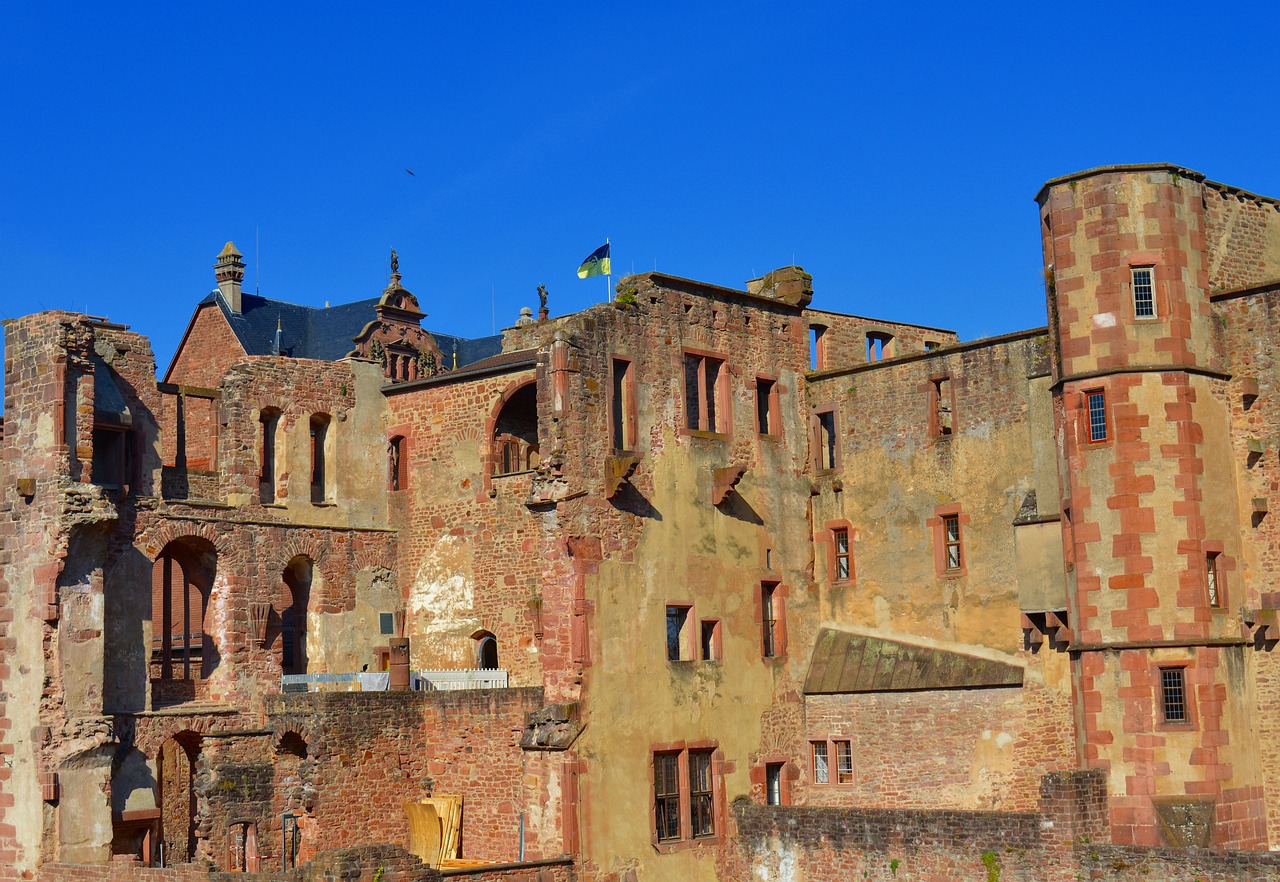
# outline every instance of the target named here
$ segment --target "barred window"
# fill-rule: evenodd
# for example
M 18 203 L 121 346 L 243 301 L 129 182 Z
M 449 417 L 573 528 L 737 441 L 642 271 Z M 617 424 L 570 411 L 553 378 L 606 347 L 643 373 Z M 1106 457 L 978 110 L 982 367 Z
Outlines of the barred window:
M 830 778 L 828 745 L 826 741 L 811 742 L 813 777 L 814 784 L 830 784 Z
M 1107 440 L 1107 418 L 1105 392 L 1098 390 L 1086 393 L 1090 442 L 1098 442 Z
M 654 815 L 656 840 L 659 844 L 710 838 L 716 836 L 714 748 L 702 748 L 653 753 Z
M 963 564 L 959 515 L 948 515 L 943 518 L 945 549 L 945 565 L 947 570 L 960 570 Z
M 715 834 L 713 811 L 712 766 L 712 756 L 709 750 L 689 751 L 689 779 L 691 834 L 693 838 L 706 838 Z
M 1184 723 L 1189 721 L 1187 710 L 1185 683 L 1185 672 L 1183 668 L 1160 668 L 1161 682 L 1163 714 L 1165 723 Z
M 849 532 L 847 528 L 837 528 L 832 531 L 834 546 L 834 581 L 848 581 L 851 576 L 851 558 L 849 544 Z

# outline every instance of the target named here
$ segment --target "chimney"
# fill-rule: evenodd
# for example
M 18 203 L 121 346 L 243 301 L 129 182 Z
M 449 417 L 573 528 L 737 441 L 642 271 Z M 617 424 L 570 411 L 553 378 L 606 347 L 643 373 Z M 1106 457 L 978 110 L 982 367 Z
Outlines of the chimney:
M 219 255 L 214 267 L 219 290 L 231 311 L 236 314 L 242 313 L 242 286 L 245 266 L 241 255 L 232 242 L 228 241 Z

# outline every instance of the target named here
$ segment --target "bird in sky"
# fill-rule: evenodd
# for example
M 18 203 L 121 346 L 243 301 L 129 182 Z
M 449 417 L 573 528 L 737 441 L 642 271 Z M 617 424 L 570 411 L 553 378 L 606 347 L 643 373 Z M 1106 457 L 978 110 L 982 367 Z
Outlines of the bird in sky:
M 416 176 L 415 172 L 411 169 L 407 168 L 405 168 L 405 170 L 408 174 L 412 176 Z

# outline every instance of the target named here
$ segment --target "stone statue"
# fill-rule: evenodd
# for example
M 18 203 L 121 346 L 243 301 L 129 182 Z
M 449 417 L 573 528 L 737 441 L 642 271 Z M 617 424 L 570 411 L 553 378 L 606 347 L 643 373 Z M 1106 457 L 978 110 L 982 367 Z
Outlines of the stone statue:
M 540 306 L 540 310 L 546 310 L 547 308 L 548 293 L 545 284 L 540 284 L 537 288 Z
M 391 275 L 395 275 L 399 273 L 399 268 L 397 251 L 393 248 L 391 251 L 390 266 Z

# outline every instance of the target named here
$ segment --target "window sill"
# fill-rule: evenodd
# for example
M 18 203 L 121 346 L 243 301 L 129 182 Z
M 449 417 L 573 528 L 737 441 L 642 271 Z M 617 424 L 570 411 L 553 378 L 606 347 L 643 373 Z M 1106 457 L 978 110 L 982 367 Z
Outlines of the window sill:
M 338 503 L 330 501 L 315 502 L 314 501 L 310 504 L 314 507 L 319 508 L 323 508 L 336 507 Z
M 718 441 L 728 441 L 728 434 L 724 432 L 720 432 L 685 428 L 680 428 L 679 434 L 690 437 Z
M 283 510 L 287 509 L 287 505 L 282 503 L 277 503 L 274 502 L 270 503 L 261 503 L 262 508 Z
M 656 841 L 652 844 L 658 853 L 665 854 L 696 848 L 702 846 L 718 846 L 721 842 L 721 838 L 718 834 L 713 836 L 684 840 L 665 840 L 660 842 Z
M 783 441 L 782 435 L 770 433 L 759 433 L 757 437 L 762 441 L 779 442 Z
M 490 476 L 495 479 L 515 477 L 525 475 L 529 475 L 535 473 L 536 469 L 528 469 L 524 470 L 505 473 L 496 473 Z

